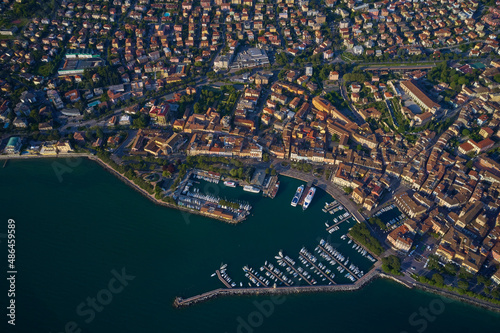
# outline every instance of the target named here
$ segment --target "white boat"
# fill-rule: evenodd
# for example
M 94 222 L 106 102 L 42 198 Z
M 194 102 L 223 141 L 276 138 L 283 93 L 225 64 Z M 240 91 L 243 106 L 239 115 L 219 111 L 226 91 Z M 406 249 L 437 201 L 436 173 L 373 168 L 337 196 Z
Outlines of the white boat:
M 236 187 L 237 185 L 237 183 L 233 181 L 224 181 L 224 183 L 222 183 L 226 186 L 231 187 Z
M 243 189 L 244 191 L 254 193 L 259 193 L 260 191 L 260 189 L 253 186 L 247 185 L 245 185 Z
M 302 185 L 298 187 L 294 196 L 291 202 L 291 206 L 296 207 L 298 203 L 299 202 L 302 195 L 302 193 L 304 189 L 304 185 Z
M 316 190 L 316 188 L 315 187 L 311 187 L 307 195 L 303 204 L 303 210 L 307 209 L 311 202 L 315 194 Z

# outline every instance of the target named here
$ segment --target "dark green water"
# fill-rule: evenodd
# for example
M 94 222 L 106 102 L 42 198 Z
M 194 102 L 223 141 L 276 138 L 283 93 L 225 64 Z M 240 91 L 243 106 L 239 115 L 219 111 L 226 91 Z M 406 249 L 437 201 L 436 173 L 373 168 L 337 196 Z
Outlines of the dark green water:
M 224 262 L 228 264 L 228 274 L 238 281 L 243 281 L 241 267 L 246 264 L 258 269 L 266 260 L 272 260 L 280 249 L 295 259 L 302 245 L 312 250 L 320 237 L 327 238 L 346 254 L 350 248 L 338 237 L 347 231 L 348 225 L 331 235 L 326 232 L 324 222 L 333 218 L 321 212 L 324 202 L 333 200 L 319 190 L 308 211 L 290 207 L 290 201 L 300 181 L 284 179 L 277 197 L 273 200 L 236 189 L 220 188 L 214 185 L 201 185 L 208 191 L 249 201 L 254 207 L 253 216 L 240 225 L 233 225 L 156 206 L 93 162 L 82 160 L 69 166 L 72 171 L 59 178 L 54 170 L 54 161 L 10 161 L 7 167 L 0 170 L 0 208 L 1 233 L 6 233 L 8 218 L 16 220 L 16 327 L 6 326 L 7 317 L 2 313 L 2 332 L 158 332 L 379 332 L 498 332 L 500 315 L 457 302 L 444 303 L 435 295 L 407 289 L 394 283 L 379 279 L 357 293 L 290 295 L 276 300 L 271 309 L 269 296 L 253 297 L 224 297 L 182 309 L 173 309 L 172 303 L 175 296 L 187 297 L 223 286 L 218 280 L 209 276 Z M 105 291 L 113 277 L 112 270 L 119 272 L 123 269 L 134 278 L 115 295 Z M 106 295 L 112 295 L 112 299 L 92 317 L 86 305 L 80 308 L 84 315 L 77 314 L 77 306 L 97 295 L 107 302 Z M 0 238 L 1 276 L 7 271 L 7 250 L 5 238 Z M 0 297 L 0 308 L 5 309 L 8 301 L 6 280 L 2 278 Z M 431 305 L 436 313 L 425 320 L 416 312 Z M 368 267 L 372 264 L 360 257 L 355 260 L 359 266 Z M 262 303 L 266 310 L 257 310 Z

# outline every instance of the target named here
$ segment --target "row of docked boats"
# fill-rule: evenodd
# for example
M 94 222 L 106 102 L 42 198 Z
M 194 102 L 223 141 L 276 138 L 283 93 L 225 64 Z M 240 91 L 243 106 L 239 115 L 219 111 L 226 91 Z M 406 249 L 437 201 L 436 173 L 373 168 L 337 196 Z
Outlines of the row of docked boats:
M 335 200 L 333 202 L 329 203 L 325 203 L 325 205 L 323 209 L 321 210 L 325 213 L 327 213 L 334 214 L 338 209 L 339 203 Z
M 405 216 L 406 215 L 402 214 L 394 218 L 388 222 L 387 221 L 386 226 L 388 226 L 388 227 L 392 225 L 396 224 L 396 223 L 404 220 Z
M 270 281 L 266 278 L 261 276 L 257 271 L 250 267 L 244 265 L 243 270 L 245 272 L 245 276 L 257 287 L 266 286 L 267 288 L 270 284 Z M 250 283 L 249 284 L 251 287 Z
M 335 275 L 331 270 L 327 268 L 327 266 L 320 262 L 318 262 L 317 258 L 304 247 L 299 251 L 299 260 L 304 264 L 306 268 L 309 268 L 309 264 L 311 264 L 311 268 L 313 272 L 317 274 L 322 280 L 324 283 L 327 279 L 331 282 L 327 283 L 330 285 L 333 284 L 332 280 L 334 279 Z
M 380 215 L 386 212 L 391 210 L 396 207 L 394 204 L 392 204 L 388 206 L 383 208 L 376 212 L 373 216 L 375 216 L 375 217 Z
M 292 207 L 296 207 L 299 203 L 300 202 L 303 195 L 305 189 L 304 185 L 300 185 L 297 189 L 293 198 L 292 197 L 291 205 Z M 313 185 L 308 191 L 303 203 L 302 204 L 303 210 L 306 210 L 309 206 L 313 199 L 316 192 L 316 189 Z
M 360 245 L 354 242 L 352 248 L 362 255 L 363 256 L 372 262 L 374 262 L 377 260 L 369 253 L 368 253 L 366 249 L 365 249 Z M 342 241 L 347 239 L 347 235 L 346 236 L 345 234 L 340 237 Z M 352 243 L 352 239 L 349 239 L 348 244 L 350 244 Z

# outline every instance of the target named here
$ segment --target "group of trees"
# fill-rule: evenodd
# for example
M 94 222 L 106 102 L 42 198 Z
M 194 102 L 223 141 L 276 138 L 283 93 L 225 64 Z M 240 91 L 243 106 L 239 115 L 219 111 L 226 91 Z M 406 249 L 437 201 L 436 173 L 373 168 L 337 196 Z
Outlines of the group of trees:
M 344 109 L 348 108 L 348 104 L 347 103 L 339 93 L 335 91 L 331 91 L 331 92 L 325 95 L 324 94 L 324 98 L 331 102 L 337 109 Z
M 85 69 L 83 74 L 84 84 L 87 89 L 99 87 L 103 87 L 111 85 L 116 85 L 122 83 L 121 78 L 119 74 L 116 69 L 116 67 L 107 65 L 108 66 L 103 66 L 91 69 Z M 98 74 L 98 79 L 95 83 L 92 78 L 93 78 L 94 74 Z
M 312 171 L 312 167 L 313 168 L 311 164 L 303 162 L 292 162 L 292 168 L 293 168 L 300 171 L 308 173 Z
M 385 272 L 390 273 L 396 275 L 400 275 L 401 267 L 401 262 L 399 258 L 395 255 L 389 255 L 389 256 L 382 258 L 382 268 Z
M 202 89 L 200 94 L 199 99 L 193 106 L 193 111 L 198 114 L 206 112 L 206 110 L 210 107 L 215 107 L 218 103 L 219 100 L 221 96 L 221 92 L 211 89 L 206 88 Z
M 376 217 L 372 217 L 368 219 L 369 223 L 373 225 L 377 225 L 381 230 L 386 230 L 387 228 L 387 227 L 380 218 Z
M 139 177 L 131 166 L 127 165 L 120 165 L 115 162 L 110 158 L 111 154 L 108 152 L 102 151 L 97 153 L 97 156 L 103 161 L 117 171 L 136 184 L 136 185 L 145 190 L 152 195 L 154 192 L 154 187 L 150 183 Z
M 451 89 L 453 89 L 457 94 L 461 89 L 462 85 L 467 85 L 472 82 L 478 79 L 480 71 L 475 68 L 471 74 L 463 74 L 452 68 L 448 67 L 447 62 L 445 61 L 439 64 L 428 72 L 427 78 L 431 83 L 436 84 L 443 82 L 449 84 Z
M 343 79 L 346 83 L 351 82 L 357 82 L 362 83 L 366 81 L 367 79 L 366 75 L 362 72 L 355 72 L 351 73 L 347 73 L 343 75 Z
M 188 156 L 186 165 L 190 168 L 196 168 L 210 171 L 217 172 L 224 176 L 229 176 L 233 178 L 245 180 L 250 181 L 251 178 L 254 172 L 254 168 L 249 166 L 245 167 L 242 162 L 236 159 L 231 159 L 223 157 L 209 156 L 201 156 Z
M 363 245 L 369 250 L 375 254 L 380 255 L 384 250 L 382 245 L 370 232 L 366 224 L 362 223 L 357 223 L 350 229 L 349 233 L 354 240 Z

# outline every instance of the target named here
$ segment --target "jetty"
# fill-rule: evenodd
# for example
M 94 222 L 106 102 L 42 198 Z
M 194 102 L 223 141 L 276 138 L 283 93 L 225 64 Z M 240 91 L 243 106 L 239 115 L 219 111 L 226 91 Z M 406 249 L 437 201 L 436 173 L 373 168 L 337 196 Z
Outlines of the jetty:
M 314 263 L 305 255 L 302 253 L 300 253 L 300 257 L 301 256 L 307 261 L 321 273 L 321 275 L 328 279 L 332 284 L 336 284 L 327 274 Z
M 310 285 L 312 286 L 314 284 L 311 282 L 296 269 L 287 259 L 283 258 L 283 262 L 285 263 L 296 273 L 306 282 Z
M 287 286 L 290 286 L 290 284 L 289 284 L 285 281 L 278 275 L 271 270 L 265 265 L 263 267 L 271 274 L 274 276 Z
M 349 217 L 345 218 L 342 220 L 331 226 L 326 229 L 328 231 L 329 231 L 339 225 L 344 222 L 350 218 L 351 218 L 351 216 L 347 216 Z
M 267 286 L 267 285 L 262 279 L 258 277 L 253 273 L 252 274 L 252 269 L 249 268 L 247 272 L 245 272 L 249 274 L 249 276 L 250 276 L 260 283 L 263 286 Z M 250 278 L 249 280 L 252 282 L 253 282 Z
M 318 246 L 323 252 L 327 254 L 334 260 L 343 268 L 348 272 L 357 280 L 359 280 L 359 277 L 355 274 L 349 269 L 344 265 L 343 265 L 341 261 L 337 259 L 333 256 L 330 253 L 330 252 L 325 249 L 322 245 L 318 245 Z
M 219 270 L 216 270 L 216 273 L 219 279 L 226 287 L 230 289 L 232 288 L 230 284 L 223 278 Z
M 173 305 L 176 307 L 184 307 L 208 300 L 216 297 L 230 295 L 261 295 L 302 293 L 325 292 L 345 292 L 358 290 L 375 278 L 379 277 L 381 273 L 379 269 L 380 264 L 378 263 L 371 271 L 353 284 L 321 285 L 323 286 L 289 286 L 285 287 L 245 288 L 240 288 L 226 289 L 220 288 L 198 295 L 187 298 L 176 297 Z

